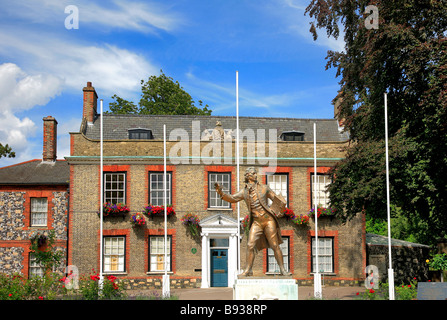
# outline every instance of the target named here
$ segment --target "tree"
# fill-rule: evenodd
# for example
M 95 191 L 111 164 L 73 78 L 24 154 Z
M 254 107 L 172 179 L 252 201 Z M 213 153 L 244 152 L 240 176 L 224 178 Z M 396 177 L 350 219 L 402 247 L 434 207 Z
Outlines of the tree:
M 162 114 L 175 115 L 212 115 L 208 105 L 202 106 L 203 102 L 199 100 L 199 107 L 195 106 L 195 103 L 192 98 L 180 85 L 178 81 L 174 81 L 171 77 L 166 76 L 161 69 L 161 74 L 158 76 L 150 76 L 147 82 L 141 81 L 141 88 L 142 94 L 138 106 L 131 101 L 120 98 L 115 94 L 112 98 L 116 101 L 109 104 L 110 112 L 116 114 L 147 114 L 158 115 Z
M 15 157 L 15 153 L 14 150 L 13 152 L 11 148 L 7 143 L 4 147 L 0 142 L 0 158 L 4 157 L 13 158 Z
M 310 30 L 316 40 L 318 28 L 325 29 L 328 36 L 338 38 L 341 25 L 344 29 L 345 50 L 341 52 L 328 51 L 326 68 L 337 68 L 336 76 L 340 78 L 340 90 L 332 102 L 338 105 L 338 117 L 344 120 L 345 130 L 350 132 L 350 143 L 346 151 L 346 158 L 334 167 L 331 173 L 333 181 L 329 186 L 331 204 L 346 220 L 363 211 L 369 217 L 383 219 L 386 215 L 385 153 L 384 138 L 384 92 L 388 94 L 388 107 L 391 197 L 393 205 L 400 208 L 410 222 L 423 221 L 427 228 L 423 237 L 433 244 L 447 227 L 447 216 L 445 210 L 447 199 L 446 179 L 447 173 L 447 55 L 447 14 L 444 1 L 416 0 L 381 1 L 312 0 L 305 11 L 313 20 Z M 379 14 L 378 29 L 368 28 L 367 20 L 370 14 L 364 10 L 370 3 L 374 5 Z

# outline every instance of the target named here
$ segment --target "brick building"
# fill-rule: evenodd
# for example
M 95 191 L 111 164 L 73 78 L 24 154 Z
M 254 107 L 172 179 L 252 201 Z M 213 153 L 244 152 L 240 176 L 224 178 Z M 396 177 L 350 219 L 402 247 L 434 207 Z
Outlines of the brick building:
M 34 275 L 42 275 L 43 269 L 34 262 L 33 256 L 29 249 L 30 245 L 30 237 L 37 233 L 48 234 L 49 230 L 54 230 L 56 236 L 55 247 L 66 252 L 67 244 L 67 228 L 69 172 L 67 161 L 63 160 L 56 160 L 57 144 L 57 121 L 52 116 L 43 118 L 43 158 L 28 161 L 5 167 L 0 168 L 0 273 L 21 273 L 27 277 Z
M 163 124 L 167 129 L 167 198 L 176 213 L 168 218 L 168 268 L 172 287 L 185 286 L 197 287 L 232 286 L 238 268 L 237 247 L 238 222 L 237 205 L 221 201 L 212 187 L 217 180 L 223 187 L 225 192 L 234 193 L 238 188 L 236 167 L 235 117 L 197 116 L 103 115 L 103 157 L 104 187 L 100 191 L 100 119 L 97 93 L 90 82 L 84 89 L 83 117 L 80 131 L 71 133 L 71 153 L 67 159 L 70 175 L 70 200 L 68 264 L 77 266 L 80 273 L 89 273 L 92 268 L 99 271 L 100 255 L 100 193 L 104 191 L 104 202 L 124 203 L 131 211 L 122 217 L 106 216 L 103 221 L 104 273 L 111 273 L 127 282 L 129 288 L 160 287 L 164 263 L 164 217 L 146 217 L 146 225 L 133 227 L 129 217 L 149 205 L 162 205 L 163 157 Z M 342 149 L 348 139 L 335 119 L 320 120 L 278 118 L 240 117 L 241 143 L 239 182 L 242 188 L 245 169 L 255 165 L 262 183 L 268 183 L 275 192 L 283 195 L 296 216 L 307 215 L 313 203 L 312 186 L 316 182 L 321 206 L 327 206 L 328 200 L 324 188 L 329 181 L 327 171 L 344 156 Z M 364 280 L 364 270 L 366 263 L 364 218 L 360 215 L 346 224 L 329 217 L 320 217 L 318 225 L 318 237 L 325 284 L 352 285 Z M 286 218 L 280 218 L 280 224 L 284 242 L 282 246 L 286 266 L 301 285 L 313 285 L 314 253 L 312 246 L 315 237 L 314 218 L 309 219 L 308 225 L 298 225 Z M 275 259 L 268 250 L 263 250 L 255 258 L 254 275 L 276 276 L 277 272 Z M 200 234 L 194 237 L 180 219 L 186 214 L 196 215 L 200 220 Z M 313 165 L 313 124 L 317 122 L 317 172 L 315 176 Z M 241 232 L 241 268 L 245 267 L 246 236 Z M 248 214 L 245 203 L 240 203 L 240 218 Z

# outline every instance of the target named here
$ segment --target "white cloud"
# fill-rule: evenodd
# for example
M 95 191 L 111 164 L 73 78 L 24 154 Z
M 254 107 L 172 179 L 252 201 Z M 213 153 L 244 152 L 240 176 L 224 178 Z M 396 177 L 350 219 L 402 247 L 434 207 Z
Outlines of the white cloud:
M 42 74 L 32 75 L 26 73 L 16 65 L 11 63 L 0 64 L 0 143 L 7 144 L 16 152 L 16 157 L 13 162 L 17 162 L 29 160 L 32 153 L 32 148 L 29 143 L 29 138 L 35 135 L 37 127 L 33 121 L 28 117 L 21 117 L 16 114 L 30 109 L 38 105 L 45 105 L 51 99 L 60 93 L 62 81 L 55 76 Z
M 166 31 L 170 31 L 176 28 L 180 23 L 180 18 L 172 13 L 167 14 L 165 9 L 160 6 L 153 3 L 142 3 L 126 1 L 117 1 L 113 1 L 117 8 L 113 9 L 106 7 L 102 7 L 91 3 L 91 1 L 80 5 L 80 22 L 94 23 L 115 28 L 120 28 L 133 30 L 143 32 L 156 32 L 158 29 Z
M 140 89 L 140 80 L 145 78 L 149 74 L 155 74 L 160 69 L 152 64 L 142 55 L 108 44 L 102 44 L 93 45 L 69 42 L 56 37 L 42 38 L 32 31 L 22 31 L 16 30 L 14 35 L 0 31 L 0 42 L 4 44 L 0 50 L 4 54 L 15 53 L 28 56 L 28 61 L 32 61 L 31 69 L 44 70 L 58 78 L 63 79 L 66 87 L 71 90 L 78 91 L 85 86 L 87 81 L 91 81 L 99 94 L 110 96 L 116 93 L 123 96 L 127 96 Z
M 60 92 L 62 82 L 59 78 L 52 75 L 45 75 L 41 74 L 33 75 L 28 75 L 16 65 L 12 63 L 5 63 L 0 66 L 0 111 L 10 111 L 15 112 L 29 109 L 37 105 L 45 105 L 51 98 Z
M 34 23 L 43 24 L 47 26 L 52 25 L 64 26 L 64 21 L 70 14 L 65 12 L 65 8 L 70 5 L 74 5 L 78 8 L 80 28 L 94 25 L 109 29 L 123 29 L 147 33 L 156 33 L 160 30 L 169 32 L 177 28 L 183 24 L 182 19 L 179 15 L 171 11 L 168 5 L 147 1 L 143 2 L 119 0 L 95 2 L 90 0 L 42 0 L 38 2 L 34 0 L 15 0 L 2 7 L 2 11 L 8 15 Z

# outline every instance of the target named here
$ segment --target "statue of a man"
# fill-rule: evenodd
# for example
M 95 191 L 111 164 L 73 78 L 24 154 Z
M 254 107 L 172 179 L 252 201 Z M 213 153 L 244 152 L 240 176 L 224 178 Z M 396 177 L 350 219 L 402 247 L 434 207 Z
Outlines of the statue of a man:
M 265 248 L 271 248 L 278 264 L 282 275 L 291 275 L 284 269 L 283 256 L 280 247 L 282 240 L 279 224 L 275 214 L 268 205 L 268 199 L 275 200 L 276 194 L 266 185 L 260 184 L 257 179 L 257 170 L 253 167 L 246 169 L 245 178 L 245 188 L 235 194 L 231 195 L 223 193 L 221 186 L 216 183 L 215 188 L 220 197 L 227 202 L 234 203 L 245 200 L 249 213 L 249 231 L 247 253 L 247 265 L 242 275 L 247 276 L 252 275 L 252 268 L 256 252 Z

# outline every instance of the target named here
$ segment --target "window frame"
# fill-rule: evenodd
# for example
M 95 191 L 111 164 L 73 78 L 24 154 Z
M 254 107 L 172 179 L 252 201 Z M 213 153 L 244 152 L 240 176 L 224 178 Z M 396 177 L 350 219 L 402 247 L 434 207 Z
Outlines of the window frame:
M 324 270 L 322 273 L 320 269 L 319 271 L 320 273 L 325 274 L 331 274 L 335 273 L 335 253 L 334 244 L 335 240 L 334 237 L 325 237 L 319 236 L 318 238 L 318 242 L 330 240 L 331 246 L 331 253 L 329 254 L 321 254 L 320 248 L 321 244 L 319 244 L 319 259 L 322 257 L 330 257 L 331 261 L 331 270 L 329 271 Z M 315 254 L 314 245 L 316 237 L 312 235 L 311 240 L 311 273 L 315 273 L 315 260 L 314 262 Z M 319 260 L 319 264 L 321 265 L 321 260 Z
M 162 239 L 163 247 L 162 246 L 163 252 L 163 260 L 164 258 L 164 235 L 157 235 L 153 234 L 155 235 L 148 235 L 148 272 L 151 273 L 161 273 L 165 272 L 164 267 L 164 261 L 162 262 L 163 264 L 163 269 L 161 270 L 152 270 L 152 264 L 151 259 L 152 255 L 156 255 L 156 253 L 152 253 L 152 244 L 151 239 L 156 238 Z M 169 249 L 168 252 L 168 268 L 167 272 L 173 272 L 173 264 L 172 266 L 173 260 L 173 236 L 168 234 L 167 237 Z
M 286 202 L 286 206 L 289 207 L 290 199 L 289 177 L 289 173 L 287 172 L 278 172 L 272 173 L 266 172 L 266 183 L 276 194 L 280 194 L 282 193 L 278 193 L 277 190 L 274 189 L 270 187 L 269 183 L 269 178 L 272 176 L 286 176 L 286 198 L 285 196 Z M 271 204 L 271 200 L 269 198 L 268 203 L 269 201 L 269 205 Z
M 48 197 L 31 197 L 30 200 L 30 227 L 46 227 L 48 224 L 48 208 L 49 210 L 48 201 Z M 33 202 L 37 200 L 41 200 L 44 199 L 46 204 L 45 207 L 46 207 L 45 211 L 33 211 Z M 34 220 L 38 220 L 33 217 L 36 214 L 41 214 L 46 217 L 40 219 L 44 219 L 46 223 L 39 224 L 33 223 Z
M 231 203 L 223 200 L 220 200 L 220 198 L 214 188 L 214 184 L 217 180 L 213 182 L 211 180 L 211 175 L 228 175 L 228 183 L 229 187 L 228 190 L 223 188 L 223 186 L 221 182 L 220 184 L 222 187 L 222 191 L 228 194 L 231 194 L 232 180 L 231 172 L 224 172 L 208 171 L 208 201 L 207 208 L 210 209 L 231 209 Z M 227 204 L 224 206 L 211 206 L 211 200 L 214 199 L 222 201 L 222 204 L 225 203 Z M 215 198 L 211 198 L 212 193 L 213 194 L 217 194 Z
M 102 267 L 104 271 L 104 273 L 110 274 L 119 273 L 125 273 L 126 271 L 126 257 L 127 251 L 126 253 L 127 237 L 124 235 L 104 235 L 103 238 L 103 265 Z M 123 244 L 123 252 L 122 254 L 118 254 L 118 256 L 122 256 L 122 270 L 106 270 L 106 255 L 108 256 L 112 256 L 112 254 L 106 254 L 106 248 L 107 240 L 113 238 L 122 238 L 124 239 Z M 120 266 L 120 262 L 118 262 L 118 266 Z
M 38 264 L 34 261 L 36 260 L 35 256 L 33 252 L 29 252 L 28 273 L 28 278 L 37 277 L 43 277 L 45 273 L 44 267 L 40 264 Z M 37 271 L 32 271 L 35 270 Z
M 286 131 L 281 134 L 281 137 L 282 141 L 288 142 L 295 141 L 304 141 L 304 137 L 305 133 L 304 132 L 292 131 Z
M 151 188 L 152 183 L 151 176 L 153 174 L 161 175 L 162 177 L 162 181 L 163 183 L 163 178 L 164 172 L 154 171 L 149 171 L 148 174 L 148 203 L 154 205 L 163 206 L 164 204 L 163 203 L 159 204 L 156 204 L 152 201 L 151 192 L 155 191 Z M 173 192 L 172 188 L 173 184 L 172 178 L 173 180 L 173 172 L 171 171 L 167 171 L 167 187 L 168 195 L 167 204 L 169 205 L 173 204 Z M 156 191 L 160 191 L 158 188 Z M 160 190 L 163 192 L 163 189 Z
M 310 197 L 311 195 L 310 202 L 311 208 L 315 207 L 314 206 L 314 181 L 315 173 L 311 171 L 310 178 Z M 321 190 L 318 188 L 317 192 L 325 194 L 324 199 L 324 203 L 321 202 L 321 199 L 319 199 L 319 202 L 317 206 L 321 204 L 324 208 L 330 207 L 329 206 L 330 202 L 329 191 Z M 332 183 L 331 182 L 331 178 L 329 174 L 325 173 L 317 173 L 318 180 L 319 180 L 320 180 L 320 177 L 324 177 L 325 181 L 326 181 L 326 177 L 328 182 L 324 183 L 324 188 L 326 188 L 328 184 Z M 318 187 L 322 184 L 318 181 Z
M 266 259 L 267 257 L 266 266 L 266 273 L 273 274 L 278 274 L 280 273 L 279 269 L 279 265 L 276 260 L 273 250 L 271 248 L 267 248 Z M 283 254 L 283 258 L 284 266 L 286 271 L 290 271 L 290 236 L 282 236 L 283 243 L 279 245 Z M 271 270 L 270 266 L 272 263 L 275 268 Z M 287 251 L 287 255 L 284 254 L 284 249 L 288 250 Z M 284 247 L 286 243 L 287 247 L 285 249 Z
M 127 172 L 119 171 L 107 171 L 103 173 L 104 183 L 103 188 L 104 202 L 107 203 L 111 203 L 115 204 L 120 203 L 126 203 L 127 195 Z M 124 189 L 125 190 L 121 191 L 118 189 L 114 190 L 114 189 L 107 190 L 107 181 L 106 179 L 107 175 L 123 175 L 123 181 Z M 107 201 L 109 200 L 106 195 L 108 191 L 111 192 L 123 192 L 123 194 L 122 201 L 112 202 L 114 201 Z M 111 200 L 115 197 L 110 197 Z
M 135 128 L 133 129 L 128 129 L 128 139 L 131 140 L 152 140 L 154 139 L 153 134 L 151 129 L 139 128 Z M 147 137 L 141 137 L 142 134 L 147 134 Z M 138 137 L 133 136 L 135 135 L 138 135 Z

